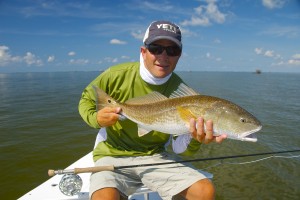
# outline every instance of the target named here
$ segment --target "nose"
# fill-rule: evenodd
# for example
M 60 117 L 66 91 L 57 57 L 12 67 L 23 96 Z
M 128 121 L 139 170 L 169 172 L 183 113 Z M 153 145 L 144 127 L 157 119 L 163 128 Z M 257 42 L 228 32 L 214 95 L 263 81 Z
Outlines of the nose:
M 164 63 L 166 64 L 169 63 L 169 55 L 168 57 L 167 53 L 165 49 L 160 55 L 157 55 L 157 59 L 161 64 Z
M 159 56 L 163 58 L 169 59 L 169 57 L 166 51 L 166 49 L 163 50 L 163 51 Z

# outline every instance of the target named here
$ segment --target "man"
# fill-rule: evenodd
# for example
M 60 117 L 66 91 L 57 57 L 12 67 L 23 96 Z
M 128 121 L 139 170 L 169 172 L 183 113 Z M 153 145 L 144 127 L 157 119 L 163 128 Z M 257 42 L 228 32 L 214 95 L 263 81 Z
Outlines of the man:
M 137 125 L 129 120 L 118 120 L 123 116 L 119 115 L 121 108 L 106 107 L 97 111 L 95 92 L 92 86 L 96 86 L 100 88 L 117 101 L 122 102 L 135 97 L 142 96 L 157 91 L 169 97 L 177 88 L 183 80 L 173 72 L 182 53 L 181 33 L 180 28 L 175 24 L 168 21 L 154 21 L 147 29 L 140 52 L 140 62 L 120 64 L 109 68 L 87 86 L 79 103 L 79 112 L 86 123 L 95 128 L 100 128 L 97 138 L 97 143 L 93 152 L 95 166 L 106 165 L 114 165 L 119 166 L 124 165 L 173 161 L 177 159 L 174 155 L 165 151 L 167 144 L 172 143 L 173 151 L 178 154 L 187 155 L 195 153 L 200 147 L 201 143 L 207 144 L 213 141 L 220 143 L 225 139 L 226 135 L 214 137 L 212 120 L 205 122 L 207 132 L 204 132 L 204 122 L 202 118 L 190 120 L 190 134 L 182 135 L 176 138 L 169 134 L 153 131 L 139 138 L 137 131 Z M 130 195 L 143 184 L 152 190 L 157 191 L 163 199 L 172 199 L 172 196 L 178 195 L 188 199 L 213 199 L 215 191 L 213 185 L 208 178 L 190 165 L 179 163 L 175 165 L 131 168 L 117 171 L 105 171 L 91 174 L 90 191 L 91 199 L 115 200 L 120 199 L 120 195 Z

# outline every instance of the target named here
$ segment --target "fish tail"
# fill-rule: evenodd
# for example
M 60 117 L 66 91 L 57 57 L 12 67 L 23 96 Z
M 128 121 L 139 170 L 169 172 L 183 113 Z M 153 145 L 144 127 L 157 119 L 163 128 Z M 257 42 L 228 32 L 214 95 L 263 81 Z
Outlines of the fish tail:
M 93 85 L 94 91 L 95 89 L 96 97 L 96 104 L 97 110 L 100 110 L 105 107 L 118 107 L 119 105 L 116 101 L 102 90 L 96 86 Z

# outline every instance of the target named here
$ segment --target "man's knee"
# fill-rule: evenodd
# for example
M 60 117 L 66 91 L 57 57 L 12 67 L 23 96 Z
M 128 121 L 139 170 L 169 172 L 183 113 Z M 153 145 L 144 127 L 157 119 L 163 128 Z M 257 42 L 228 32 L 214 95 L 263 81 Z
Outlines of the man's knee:
M 182 192 L 180 194 L 186 198 L 187 199 L 213 200 L 215 197 L 215 190 L 214 186 L 210 180 L 208 179 L 205 179 L 198 181 Z
M 204 188 L 205 188 L 200 195 L 204 195 L 202 196 L 206 198 L 203 199 L 213 199 L 211 200 L 215 199 L 215 188 L 213 184 L 209 179 L 205 179 L 205 183 L 206 181 Z
M 104 188 L 96 191 L 92 194 L 91 199 L 94 200 L 120 200 L 120 195 L 119 191 L 115 188 L 112 188 L 108 187 L 109 188 Z

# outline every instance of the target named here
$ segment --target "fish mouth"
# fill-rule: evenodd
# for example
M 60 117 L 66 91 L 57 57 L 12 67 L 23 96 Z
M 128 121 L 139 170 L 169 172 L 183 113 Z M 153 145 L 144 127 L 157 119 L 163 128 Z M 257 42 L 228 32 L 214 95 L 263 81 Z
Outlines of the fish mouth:
M 239 137 L 237 139 L 242 141 L 257 142 L 257 137 L 255 133 L 256 132 L 260 131 L 262 128 L 262 126 L 259 126 L 258 128 L 244 133 Z

